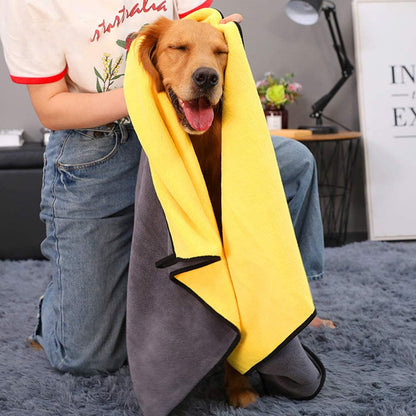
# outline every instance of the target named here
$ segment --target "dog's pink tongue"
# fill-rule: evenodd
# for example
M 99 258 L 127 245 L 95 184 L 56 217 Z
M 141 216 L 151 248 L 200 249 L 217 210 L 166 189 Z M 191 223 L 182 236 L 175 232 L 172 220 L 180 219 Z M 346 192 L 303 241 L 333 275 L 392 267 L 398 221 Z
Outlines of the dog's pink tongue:
M 213 109 L 208 100 L 204 98 L 200 98 L 200 99 L 184 102 L 184 106 L 183 108 L 187 119 L 192 128 L 197 131 L 205 131 L 210 128 L 214 118 L 214 113 Z

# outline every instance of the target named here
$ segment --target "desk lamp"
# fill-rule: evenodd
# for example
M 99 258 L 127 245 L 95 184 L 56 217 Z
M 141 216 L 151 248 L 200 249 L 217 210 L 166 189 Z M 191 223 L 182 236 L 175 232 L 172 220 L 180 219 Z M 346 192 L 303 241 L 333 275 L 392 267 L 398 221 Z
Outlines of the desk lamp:
M 305 129 L 312 130 L 313 134 L 326 134 L 338 132 L 336 126 L 325 126 L 322 122 L 322 114 L 324 109 L 353 72 L 354 67 L 350 62 L 347 56 L 337 18 L 335 5 L 332 1 L 320 0 L 290 0 L 286 6 L 286 13 L 290 19 L 299 24 L 306 25 L 312 25 L 317 22 L 321 11 L 323 12 L 326 18 L 340 66 L 342 75 L 340 79 L 331 90 L 312 105 L 312 112 L 309 117 L 316 119 L 316 126 L 300 126 L 299 129 Z

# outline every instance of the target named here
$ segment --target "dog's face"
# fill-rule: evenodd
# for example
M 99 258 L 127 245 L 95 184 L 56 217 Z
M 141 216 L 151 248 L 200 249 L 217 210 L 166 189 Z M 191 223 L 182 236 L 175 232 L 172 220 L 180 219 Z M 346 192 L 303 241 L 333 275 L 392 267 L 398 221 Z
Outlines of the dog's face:
M 189 20 L 173 21 L 162 18 L 153 24 L 146 27 L 142 34 L 144 38 L 140 47 L 140 59 L 145 70 L 152 76 L 156 89 L 160 91 L 165 90 L 168 94 L 183 128 L 190 134 L 201 134 L 208 130 L 211 126 L 223 95 L 224 74 L 227 62 L 228 48 L 223 35 L 220 31 L 209 24 Z

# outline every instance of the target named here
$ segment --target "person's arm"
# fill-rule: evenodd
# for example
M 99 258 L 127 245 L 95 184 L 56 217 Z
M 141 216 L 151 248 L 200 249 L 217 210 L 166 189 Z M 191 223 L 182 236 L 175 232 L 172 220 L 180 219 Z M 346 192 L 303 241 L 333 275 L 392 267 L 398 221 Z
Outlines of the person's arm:
M 85 93 L 69 92 L 64 78 L 56 82 L 45 84 L 28 85 L 30 97 L 35 110 L 42 124 L 46 127 L 52 130 L 58 130 L 84 128 L 89 128 L 104 125 L 122 118 L 128 115 L 127 109 L 124 97 L 124 92 L 122 88 L 102 93 Z

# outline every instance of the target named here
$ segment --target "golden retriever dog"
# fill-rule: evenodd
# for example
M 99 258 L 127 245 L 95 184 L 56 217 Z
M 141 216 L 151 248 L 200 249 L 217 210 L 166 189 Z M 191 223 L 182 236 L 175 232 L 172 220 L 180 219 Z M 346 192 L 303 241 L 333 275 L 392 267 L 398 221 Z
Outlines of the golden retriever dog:
M 157 92 L 166 91 L 175 109 L 180 124 L 189 135 L 203 173 L 220 232 L 221 232 L 221 109 L 224 79 L 224 73 L 227 63 L 228 48 L 222 33 L 209 24 L 188 20 L 172 21 L 164 17 L 140 31 L 139 36 L 143 36 L 139 52 L 142 65 L 152 78 Z M 225 388 L 228 401 L 233 407 L 245 407 L 257 400 L 258 394 L 249 383 L 248 379 L 226 363 L 225 374 Z

